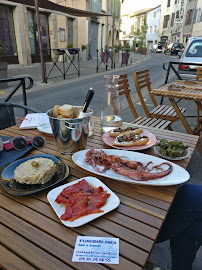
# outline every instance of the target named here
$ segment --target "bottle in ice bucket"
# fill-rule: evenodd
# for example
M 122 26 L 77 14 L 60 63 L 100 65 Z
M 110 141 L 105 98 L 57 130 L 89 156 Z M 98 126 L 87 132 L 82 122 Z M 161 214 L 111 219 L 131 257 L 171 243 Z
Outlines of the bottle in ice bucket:
M 119 85 L 118 84 L 119 75 L 106 75 L 104 76 L 105 82 L 105 90 L 104 97 L 101 109 L 101 113 L 102 129 L 103 132 L 106 132 L 110 130 L 121 126 L 122 125 L 121 112 L 121 107 L 118 89 Z

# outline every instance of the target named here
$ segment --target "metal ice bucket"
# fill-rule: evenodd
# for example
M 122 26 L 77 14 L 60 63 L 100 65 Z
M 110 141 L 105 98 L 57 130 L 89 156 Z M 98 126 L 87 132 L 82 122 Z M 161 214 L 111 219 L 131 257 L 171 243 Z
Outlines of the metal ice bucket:
M 52 117 L 53 113 L 53 109 L 51 109 L 46 113 L 48 114 L 51 126 L 58 150 L 63 154 L 67 155 L 68 154 L 74 153 L 78 151 L 83 150 L 86 148 L 88 134 L 89 132 L 89 124 L 90 118 L 93 112 L 91 109 L 87 109 L 86 116 L 83 118 L 72 118 L 74 119 L 66 118 L 56 118 Z M 74 114 L 76 109 L 77 112 L 83 108 L 78 106 L 74 108 Z

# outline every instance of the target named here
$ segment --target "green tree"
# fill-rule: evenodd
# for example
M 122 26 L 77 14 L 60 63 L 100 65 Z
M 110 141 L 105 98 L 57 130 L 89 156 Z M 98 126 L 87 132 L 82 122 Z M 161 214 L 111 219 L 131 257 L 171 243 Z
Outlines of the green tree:
M 135 35 L 136 40 L 138 40 L 139 47 L 142 48 L 146 48 L 146 35 L 148 27 L 146 23 L 146 19 L 144 19 L 144 23 L 141 27 L 141 29 L 137 29 L 137 30 L 138 31 L 134 32 L 134 37 Z

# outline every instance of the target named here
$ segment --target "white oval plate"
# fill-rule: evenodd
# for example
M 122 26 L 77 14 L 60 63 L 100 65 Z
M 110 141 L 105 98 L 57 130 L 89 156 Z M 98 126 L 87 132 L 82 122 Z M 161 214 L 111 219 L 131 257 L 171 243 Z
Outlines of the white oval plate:
M 65 226 L 72 227 L 77 227 L 87 223 L 109 212 L 113 210 L 119 206 L 120 202 L 119 198 L 115 195 L 113 191 L 112 191 L 103 183 L 97 178 L 88 176 L 90 177 L 85 177 L 74 181 L 70 183 L 55 188 L 48 193 L 47 198 L 53 209 L 59 218 L 60 220 L 61 215 L 63 215 L 65 211 L 65 207 L 64 207 L 54 201 L 57 197 L 62 191 L 62 190 L 68 186 L 75 184 L 83 179 L 84 179 L 91 185 L 97 188 L 97 187 L 102 186 L 104 190 L 104 191 L 108 191 L 106 192 L 112 195 L 108 198 L 104 206 L 99 209 L 105 211 L 100 213 L 95 213 L 83 216 L 73 221 L 67 221 L 61 220 L 61 221 Z
M 37 129 L 42 132 L 50 135 L 54 135 L 53 134 L 50 123 L 44 123 L 46 124 L 42 124 L 38 126 L 37 125 Z
M 189 173 L 183 168 L 178 165 L 171 162 L 168 162 L 172 164 L 173 168 L 172 172 L 166 176 L 158 179 L 143 181 L 137 181 L 125 176 L 116 173 L 111 169 L 108 170 L 103 173 L 96 172 L 93 168 L 93 167 L 85 163 L 85 158 L 86 152 L 90 150 L 91 149 L 86 149 L 88 150 L 84 150 L 74 153 L 72 157 L 72 160 L 80 167 L 95 174 L 107 177 L 114 179 L 118 181 L 129 182 L 129 183 L 145 185 L 162 186 L 166 186 L 180 184 L 186 182 L 190 177 Z M 154 165 L 158 165 L 162 163 L 167 161 L 161 158 L 136 152 L 131 152 L 122 150 L 106 149 L 102 149 L 107 155 L 116 155 L 120 157 L 125 157 L 129 159 L 130 160 L 142 162 L 145 166 L 148 162 L 152 161 Z M 100 151 L 101 149 L 94 149 Z
M 182 160 L 186 158 L 190 155 L 190 151 L 188 148 L 187 151 L 186 155 L 179 157 L 173 157 L 165 156 L 159 152 L 159 148 L 161 147 L 155 145 L 154 148 L 155 153 L 161 157 L 166 159 L 175 161 L 180 160 Z

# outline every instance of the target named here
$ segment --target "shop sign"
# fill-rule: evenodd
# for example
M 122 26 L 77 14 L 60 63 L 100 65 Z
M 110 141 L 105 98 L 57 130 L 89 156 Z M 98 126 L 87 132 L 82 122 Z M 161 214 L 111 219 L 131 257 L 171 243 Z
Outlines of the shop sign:
M 179 14 L 179 18 L 175 18 L 174 23 L 178 24 L 181 23 L 182 23 L 184 11 L 184 4 L 185 0 L 181 0 Z

